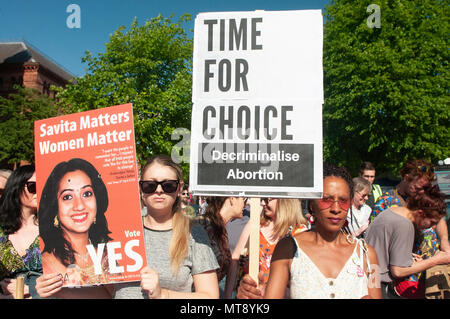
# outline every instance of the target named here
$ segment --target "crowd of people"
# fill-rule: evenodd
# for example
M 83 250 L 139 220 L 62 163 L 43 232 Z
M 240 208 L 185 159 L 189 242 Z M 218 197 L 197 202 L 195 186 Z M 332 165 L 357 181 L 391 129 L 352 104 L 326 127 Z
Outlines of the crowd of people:
M 140 281 L 116 283 L 107 283 L 107 258 L 100 278 L 89 277 L 89 262 L 85 244 L 111 241 L 109 231 L 98 233 L 97 228 L 108 229 L 104 215 L 109 201 L 98 173 L 87 163 L 65 162 L 58 164 L 44 188 L 38 214 L 37 209 L 35 169 L 33 165 L 23 165 L 12 171 L 0 171 L 0 298 L 16 298 L 16 277 L 25 276 L 24 298 L 190 299 L 199 298 L 282 299 L 287 298 L 310 299 L 368 299 L 425 298 L 425 271 L 436 265 L 449 264 L 450 258 L 445 197 L 436 183 L 432 164 L 423 160 L 409 160 L 401 170 L 402 180 L 395 188 L 383 193 L 380 186 L 375 183 L 375 167 L 369 162 L 362 163 L 359 176 L 353 177 L 345 167 L 323 164 L 323 197 L 316 199 L 277 198 L 261 198 L 259 237 L 259 278 L 249 276 L 248 244 L 251 225 L 248 221 L 249 208 L 247 198 L 214 196 L 194 198 L 185 184 L 180 167 L 167 155 L 152 156 L 141 169 L 139 185 L 142 206 L 143 231 L 147 263 L 140 271 Z M 90 208 L 88 216 L 92 221 L 87 229 L 79 229 L 66 223 L 65 214 L 76 203 Z M 69 264 L 80 265 L 87 277 L 63 278 L 61 270 Z M 68 281 L 76 286 L 94 280 L 98 285 L 73 289 L 65 286 Z M 43 264 L 52 271 L 43 273 Z M 40 236 L 45 244 L 40 251 Z M 64 193 L 68 188 L 72 193 Z

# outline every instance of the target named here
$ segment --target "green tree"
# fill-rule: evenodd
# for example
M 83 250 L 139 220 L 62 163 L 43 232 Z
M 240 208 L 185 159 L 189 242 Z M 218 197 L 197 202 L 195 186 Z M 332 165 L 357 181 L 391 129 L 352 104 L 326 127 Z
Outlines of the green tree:
M 171 148 L 176 141 L 171 141 L 171 133 L 176 128 L 190 128 L 191 109 L 192 65 L 192 41 L 182 27 L 182 23 L 190 20 L 190 15 L 183 15 L 177 23 L 172 23 L 171 18 L 164 18 L 160 15 L 139 26 L 135 18 L 127 32 L 123 25 L 111 35 L 104 52 L 95 57 L 88 51 L 81 61 L 88 64 L 86 75 L 76 79 L 76 83 L 69 85 L 64 89 L 60 89 L 57 95 L 60 104 L 65 113 L 71 113 L 106 107 L 120 104 L 133 103 L 134 120 L 138 161 L 142 161 L 153 154 L 171 154 Z
M 449 73 L 448 68 L 448 20 L 449 12 L 448 1 L 424 0 L 372 0 L 362 1 L 336 0 L 327 5 L 324 29 L 324 91 L 325 99 L 323 115 L 324 121 L 324 157 L 326 161 L 347 165 L 355 175 L 360 161 L 367 160 L 372 161 L 380 172 L 397 173 L 402 164 L 409 158 L 425 158 L 435 162 L 449 155 L 450 136 L 449 125 L 450 112 L 448 94 Z M 366 9 L 373 3 L 380 7 L 380 28 L 374 27 L 367 21 L 374 12 Z
M 34 121 L 52 117 L 57 115 L 57 109 L 53 100 L 47 96 L 34 89 L 26 89 L 19 86 L 15 86 L 17 92 L 9 94 L 8 98 L 0 97 L 0 162 L 6 162 L 9 164 L 20 163 L 21 159 L 34 163 Z

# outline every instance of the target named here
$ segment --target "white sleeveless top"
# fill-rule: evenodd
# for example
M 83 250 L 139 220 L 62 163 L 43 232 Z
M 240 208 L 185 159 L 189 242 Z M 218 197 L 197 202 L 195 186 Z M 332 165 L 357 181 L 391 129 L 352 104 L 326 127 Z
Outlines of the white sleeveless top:
M 355 239 L 356 243 L 352 254 L 341 271 L 336 278 L 326 278 L 307 255 L 299 246 L 294 237 L 297 249 L 291 264 L 290 297 L 294 299 L 358 299 L 368 294 L 368 279 L 364 269 L 363 255 L 369 255 L 363 253 L 368 250 L 364 246 L 364 241 L 360 239 Z M 367 264 L 370 273 L 370 264 L 367 256 Z M 357 253 L 357 247 L 359 247 L 359 257 Z

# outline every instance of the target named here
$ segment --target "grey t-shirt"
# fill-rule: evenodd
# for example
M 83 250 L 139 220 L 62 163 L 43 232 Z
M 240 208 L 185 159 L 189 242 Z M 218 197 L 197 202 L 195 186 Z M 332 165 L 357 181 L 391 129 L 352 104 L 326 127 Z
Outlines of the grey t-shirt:
M 389 271 L 389 265 L 401 267 L 410 267 L 413 262 L 412 254 L 414 241 L 414 227 L 411 221 L 387 208 L 380 213 L 368 227 L 365 239 L 367 243 L 373 247 L 377 254 L 380 270 L 380 278 L 381 282 L 391 282 L 392 278 Z
M 172 230 L 162 231 L 157 231 L 144 227 L 144 234 L 147 262 L 148 266 L 158 272 L 161 288 L 183 292 L 189 292 L 194 291 L 193 284 L 193 275 L 213 270 L 219 268 L 216 258 L 211 248 L 209 239 L 206 233 L 202 227 L 194 223 L 191 226 L 191 232 L 188 251 L 187 255 L 176 275 L 172 274 L 170 266 L 169 247 L 172 234 Z M 140 282 L 115 284 L 114 299 L 140 299 L 149 297 L 141 291 Z

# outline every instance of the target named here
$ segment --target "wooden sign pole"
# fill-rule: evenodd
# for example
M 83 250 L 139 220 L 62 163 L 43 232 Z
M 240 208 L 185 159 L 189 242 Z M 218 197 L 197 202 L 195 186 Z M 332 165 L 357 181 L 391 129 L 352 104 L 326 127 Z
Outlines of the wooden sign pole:
M 19 275 L 16 279 L 16 294 L 15 298 L 18 299 L 24 299 L 24 277 L 20 276 Z
M 250 225 L 249 248 L 249 274 L 253 280 L 255 280 L 259 286 L 258 278 L 259 268 L 259 241 L 260 223 L 260 219 L 261 207 L 259 198 L 249 198 L 250 206 L 250 217 L 249 221 Z

